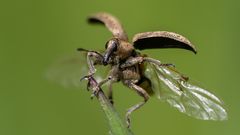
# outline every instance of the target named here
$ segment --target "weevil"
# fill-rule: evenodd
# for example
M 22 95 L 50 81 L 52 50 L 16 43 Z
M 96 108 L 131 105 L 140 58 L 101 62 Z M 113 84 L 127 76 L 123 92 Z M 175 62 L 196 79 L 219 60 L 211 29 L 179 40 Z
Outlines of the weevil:
M 132 42 L 130 42 L 126 33 L 117 18 L 110 14 L 101 12 L 93 15 L 88 18 L 88 22 L 91 24 L 102 24 L 112 33 L 112 37 L 105 43 L 105 51 L 101 53 L 97 51 L 78 48 L 79 51 L 87 52 L 87 63 L 89 70 L 88 74 L 82 78 L 84 78 L 90 81 L 92 77 L 94 77 L 96 70 L 95 65 L 110 66 L 109 72 L 105 79 L 101 80 L 96 87 L 99 87 L 108 82 L 109 86 L 108 95 L 110 101 L 113 105 L 112 86 L 113 83 L 120 82 L 134 91 L 144 99 L 144 100 L 129 108 L 126 114 L 126 122 L 128 127 L 130 127 L 130 114 L 144 105 L 152 95 L 157 94 L 157 96 L 160 100 L 168 102 L 172 106 L 178 109 L 179 111 L 196 118 L 206 120 L 227 120 L 227 113 L 221 100 L 208 91 L 191 82 L 188 77 L 178 72 L 173 64 L 168 64 L 162 63 L 158 60 L 151 58 L 139 51 L 149 49 L 174 48 L 179 48 L 191 51 L 196 54 L 197 52 L 195 47 L 188 39 L 181 35 L 173 32 L 163 31 L 158 31 L 139 33 L 133 36 Z M 94 95 L 97 94 L 98 91 L 94 91 Z

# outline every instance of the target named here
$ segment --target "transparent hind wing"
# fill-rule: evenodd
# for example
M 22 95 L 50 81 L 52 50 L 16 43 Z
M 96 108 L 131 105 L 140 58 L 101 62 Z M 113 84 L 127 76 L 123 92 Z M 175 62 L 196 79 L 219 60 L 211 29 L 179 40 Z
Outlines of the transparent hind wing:
M 56 61 L 50 65 L 45 74 L 46 78 L 51 81 L 55 82 L 65 87 L 81 87 L 85 88 L 86 87 L 86 83 L 80 82 L 80 78 L 81 78 L 86 75 L 88 75 L 88 68 L 87 63 L 86 52 L 82 52 L 79 52 L 74 55 L 67 56 Z M 95 77 L 97 81 L 103 80 L 101 79 L 105 77 L 104 75 L 106 75 L 106 71 L 102 68 L 100 67 L 96 67 L 98 68 L 96 69 L 101 71 L 97 71 Z
M 223 102 L 218 98 L 214 95 L 206 90 L 192 83 L 189 79 L 178 72 L 176 70 L 174 67 L 166 66 L 160 66 L 155 64 L 149 63 L 147 63 L 147 68 L 146 73 L 154 75 L 152 79 L 154 79 L 153 84 L 153 89 L 155 89 L 155 91 L 159 91 L 158 96 L 160 100 L 168 102 L 170 105 L 176 108 L 181 112 L 198 119 L 209 120 L 226 120 L 227 118 L 227 113 L 223 106 Z

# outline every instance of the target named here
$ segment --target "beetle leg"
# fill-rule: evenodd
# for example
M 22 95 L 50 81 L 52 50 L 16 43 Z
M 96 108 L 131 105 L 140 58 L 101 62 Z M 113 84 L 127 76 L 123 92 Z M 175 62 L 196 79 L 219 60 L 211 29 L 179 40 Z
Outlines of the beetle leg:
M 102 63 L 102 59 L 103 59 L 102 55 L 94 51 L 87 51 L 87 63 L 89 70 L 88 75 L 85 76 L 80 79 L 80 80 L 87 79 L 89 77 L 94 75 L 96 71 L 96 69 L 94 65 L 101 65 Z
M 100 56 L 100 54 L 93 51 L 88 51 L 87 56 L 87 62 L 89 69 L 89 71 L 87 77 L 91 77 L 95 74 L 96 70 L 95 66 L 93 65 L 100 64 L 99 62 L 102 61 L 102 57 L 103 58 L 101 54 Z M 91 94 L 91 99 L 95 96 L 96 96 L 100 87 L 99 88 L 93 89 L 92 96 Z M 96 87 L 98 87 L 97 85 Z
M 110 77 L 109 75 L 108 77 L 104 79 L 98 83 L 98 87 L 100 87 L 112 79 L 111 75 Z
M 88 76 L 93 75 L 96 71 L 94 64 L 95 65 L 101 65 L 103 60 L 103 58 L 102 54 L 99 53 L 99 52 L 88 50 L 81 48 L 76 49 L 79 51 L 82 51 L 87 52 L 87 62 L 89 70 Z
M 87 90 L 89 90 L 90 87 L 92 87 L 90 84 L 91 79 L 95 73 L 96 71 L 96 69 L 94 65 L 100 65 L 102 64 L 103 56 L 99 53 L 95 51 L 92 51 L 81 48 L 78 48 L 78 51 L 82 51 L 87 52 L 87 63 L 89 70 L 88 75 L 85 76 L 80 79 L 80 81 L 84 79 L 88 80 Z M 95 86 L 95 87 L 91 96 L 92 99 L 98 92 L 99 88 L 96 88 L 99 86 Z
M 140 57 L 132 57 L 126 60 L 126 61 L 119 66 L 122 68 L 131 67 L 132 66 L 140 63 L 143 62 L 144 58 L 145 57 L 138 56 Z
M 113 95 L 112 88 L 112 84 L 117 81 L 117 78 L 113 78 L 110 74 L 110 76 L 107 76 L 109 77 L 105 79 L 98 83 L 98 87 L 100 87 L 104 84 L 108 82 L 109 82 L 107 96 L 108 94 L 108 98 L 111 104 L 113 105 Z
M 108 92 L 107 93 L 109 101 L 113 106 L 114 101 L 113 100 L 113 94 L 112 87 L 113 81 L 112 83 L 111 78 L 109 75 L 109 77 L 105 79 L 98 83 L 96 87 L 99 87 L 100 89 L 101 86 L 109 81 L 110 81 L 108 88 Z M 92 95 L 91 94 L 91 99 L 95 96 L 96 96 L 98 91 L 94 91 Z
M 139 86 L 133 83 L 135 82 L 127 80 L 123 82 L 125 83 L 124 84 L 130 88 L 134 90 L 141 96 L 144 98 L 144 101 L 141 102 L 135 105 L 128 109 L 127 113 L 126 114 L 126 120 L 127 126 L 129 129 L 130 125 L 130 116 L 132 112 L 140 108 L 141 107 L 148 101 L 149 97 L 148 93 L 142 88 Z
M 140 57 L 132 57 L 128 59 L 123 63 L 119 66 L 122 68 L 130 67 L 132 66 L 143 62 L 144 61 L 150 62 L 156 64 L 160 66 L 170 66 L 175 67 L 175 65 L 170 63 L 162 63 L 159 61 L 155 59 L 147 57 L 143 57 L 139 56 Z
M 87 74 L 92 75 L 96 72 L 96 70 L 94 65 L 99 64 L 101 64 L 103 59 L 102 55 L 101 55 L 98 53 L 91 51 L 90 50 L 87 54 L 87 61 L 89 69 L 89 73 Z
M 118 63 L 115 67 L 114 65 L 110 71 L 109 70 L 108 77 L 104 79 L 100 82 L 99 82 L 98 86 L 100 87 L 104 84 L 108 82 L 109 82 L 108 91 L 108 96 L 110 103 L 114 104 L 113 103 L 112 89 L 112 85 L 115 81 L 116 82 L 120 81 L 119 70 L 119 65 Z
M 111 75 L 110 77 L 109 75 L 108 77 L 100 81 L 95 87 L 98 87 L 99 88 L 106 83 L 112 79 Z M 93 91 L 92 96 L 91 94 L 91 99 L 98 94 L 98 91 Z
M 111 82 L 108 87 L 108 94 L 107 92 L 108 98 L 109 100 L 112 105 L 114 104 L 113 97 L 112 84 Z
M 158 60 L 152 58 L 146 57 L 145 58 L 144 56 L 143 61 L 146 61 L 160 66 L 170 66 L 175 67 L 175 65 L 170 63 L 162 63 Z

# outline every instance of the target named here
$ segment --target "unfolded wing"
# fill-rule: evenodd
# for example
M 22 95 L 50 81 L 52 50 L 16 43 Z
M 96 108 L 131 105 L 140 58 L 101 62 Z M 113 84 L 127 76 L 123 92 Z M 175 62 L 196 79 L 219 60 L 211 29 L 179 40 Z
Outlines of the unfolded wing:
M 132 41 L 135 48 L 141 50 L 147 49 L 166 48 L 180 48 L 189 50 L 194 52 L 195 53 L 197 52 L 195 47 L 188 39 L 181 35 L 173 32 L 161 31 L 153 31 L 155 32 L 151 32 L 139 33 L 134 36 Z
M 65 87 L 81 87 L 85 88 L 86 87 L 86 83 L 82 82 L 80 82 L 80 78 L 81 78 L 86 75 L 88 75 L 88 69 L 86 57 L 86 52 L 82 51 L 81 52 L 77 52 L 75 55 L 71 55 L 61 58 L 58 60 L 57 60 L 49 66 L 45 74 L 46 78 L 51 81 L 55 82 Z M 95 75 L 95 79 L 98 81 L 102 80 L 102 79 L 107 73 L 107 71 L 99 66 Z
M 174 67 L 164 66 L 160 66 L 156 64 L 148 63 L 147 62 L 146 76 L 151 77 L 152 75 L 152 82 L 153 88 L 155 91 L 159 91 L 158 96 L 160 100 L 168 102 L 170 105 L 176 108 L 181 112 L 198 119 L 209 120 L 226 120 L 227 118 L 227 113 L 223 106 L 223 102 L 218 98 L 214 95 L 206 90 L 192 83 L 191 83 L 189 79 L 178 72 L 176 70 Z
M 112 15 L 108 13 L 100 12 L 101 13 L 97 13 L 93 15 L 88 18 L 88 22 L 93 24 L 97 23 L 104 24 L 109 31 L 114 35 L 112 36 L 119 38 L 123 40 L 128 41 L 128 39 L 127 35 L 124 30 L 122 26 L 118 20 L 118 19 L 113 16 Z

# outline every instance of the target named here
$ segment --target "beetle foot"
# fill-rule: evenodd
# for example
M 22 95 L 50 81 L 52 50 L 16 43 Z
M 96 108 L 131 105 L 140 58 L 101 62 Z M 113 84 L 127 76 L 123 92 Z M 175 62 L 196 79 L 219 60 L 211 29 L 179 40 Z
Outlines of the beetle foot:
M 93 74 L 88 74 L 90 75 L 82 76 L 84 77 L 80 78 L 80 81 L 85 80 L 87 80 L 88 81 L 87 86 L 87 88 L 88 92 L 91 88 L 91 82 L 89 81 L 93 80 L 92 77 L 93 79 Z
M 82 81 L 84 79 L 88 81 L 87 86 L 87 90 L 89 90 L 87 91 L 92 90 L 92 93 L 90 98 L 93 99 L 96 95 L 97 97 L 98 93 L 100 90 L 99 84 L 96 82 L 93 76 L 93 74 L 89 74 L 91 75 L 87 75 L 81 78 L 80 81 Z

